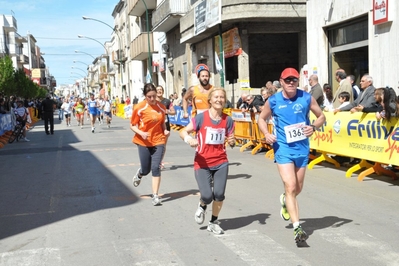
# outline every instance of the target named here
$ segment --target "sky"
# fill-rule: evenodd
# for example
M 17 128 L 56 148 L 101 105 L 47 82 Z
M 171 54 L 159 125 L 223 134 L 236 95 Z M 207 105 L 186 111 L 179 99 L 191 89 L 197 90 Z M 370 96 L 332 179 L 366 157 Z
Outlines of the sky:
M 17 22 L 17 33 L 22 36 L 27 36 L 28 33 L 32 34 L 36 40 L 45 61 L 46 66 L 49 70 L 50 74 L 54 76 L 57 82 L 57 86 L 69 84 L 73 84 L 75 80 L 87 75 L 87 65 L 91 64 L 93 60 L 92 56 L 82 53 L 75 53 L 75 50 L 84 52 L 96 57 L 104 53 L 104 48 L 98 42 L 84 38 L 78 38 L 78 35 L 83 35 L 97 40 L 104 44 L 111 39 L 112 30 L 104 24 L 90 20 L 83 20 L 82 15 L 100 20 L 114 27 L 114 20 L 112 13 L 119 0 L 37 0 L 33 1 L 29 0 L 0 0 L 0 14 L 7 15 L 13 15 Z

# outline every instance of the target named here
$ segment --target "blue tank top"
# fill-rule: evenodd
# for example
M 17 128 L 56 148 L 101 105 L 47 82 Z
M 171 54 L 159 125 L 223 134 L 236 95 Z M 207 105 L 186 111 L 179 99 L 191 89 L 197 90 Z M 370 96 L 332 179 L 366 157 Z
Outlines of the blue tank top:
M 310 125 L 309 114 L 312 96 L 308 93 L 298 89 L 296 95 L 292 98 L 288 99 L 283 97 L 283 93 L 282 92 L 274 94 L 268 99 L 272 113 L 274 127 L 273 128 L 273 134 L 277 136 L 277 140 L 273 145 L 274 153 L 277 155 L 305 155 L 309 153 L 309 139 L 305 137 L 304 139 L 295 141 L 295 137 L 301 134 L 301 129 L 293 129 L 292 126 L 302 123 L 305 125 Z
M 97 112 L 97 102 L 98 101 L 94 100 L 89 99 L 88 102 L 89 113 L 94 114 L 98 113 Z

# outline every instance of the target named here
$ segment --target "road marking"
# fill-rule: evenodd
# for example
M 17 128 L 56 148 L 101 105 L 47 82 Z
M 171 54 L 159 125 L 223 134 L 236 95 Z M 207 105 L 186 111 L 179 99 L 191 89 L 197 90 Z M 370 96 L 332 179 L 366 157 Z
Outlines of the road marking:
M 185 263 L 177 256 L 176 251 L 171 248 L 167 242 L 167 241 L 161 238 L 142 238 L 140 239 L 129 240 L 129 242 L 113 241 L 112 244 L 116 253 L 117 253 L 120 261 L 119 265 L 185 265 Z
M 311 265 L 308 261 L 304 260 L 294 253 L 290 251 L 269 237 L 256 230 L 251 230 L 249 231 L 240 231 L 232 233 L 227 232 L 223 235 L 215 236 L 227 247 L 249 265 L 300 265 L 302 266 Z M 294 240 L 292 240 L 292 245 L 295 246 Z
M 339 246 L 344 246 L 351 249 L 356 249 L 355 254 L 360 255 L 370 261 L 375 261 L 376 265 L 382 263 L 382 261 L 384 265 L 398 265 L 399 261 L 399 253 L 394 251 L 391 245 L 383 241 L 378 240 L 377 238 L 367 233 L 361 231 L 348 229 L 344 230 L 342 227 L 339 231 L 335 228 L 326 228 L 317 233 L 324 239 L 329 242 Z
M 16 214 L 2 215 L 0 216 L 1 218 L 6 217 L 13 217 L 24 216 L 35 215 L 48 214 L 55 213 L 55 211 L 49 211 L 45 212 L 34 212 L 24 213 Z
M 27 265 L 34 266 L 45 265 L 54 266 L 61 265 L 61 257 L 59 249 L 51 248 L 40 248 L 42 249 L 21 250 L 12 252 L 8 252 L 0 253 L 0 265 Z

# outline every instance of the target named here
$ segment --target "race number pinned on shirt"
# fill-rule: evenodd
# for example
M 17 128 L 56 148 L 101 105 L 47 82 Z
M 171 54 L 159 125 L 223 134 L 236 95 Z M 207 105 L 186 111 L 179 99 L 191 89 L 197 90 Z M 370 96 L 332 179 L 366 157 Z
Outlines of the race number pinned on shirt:
M 206 134 L 205 143 L 208 144 L 213 145 L 217 145 L 224 144 L 225 140 L 225 128 L 212 128 L 208 127 L 206 130 Z
M 307 138 L 304 133 L 304 126 L 306 125 L 305 122 L 295 124 L 286 126 L 284 128 L 287 143 L 291 143 L 302 140 Z

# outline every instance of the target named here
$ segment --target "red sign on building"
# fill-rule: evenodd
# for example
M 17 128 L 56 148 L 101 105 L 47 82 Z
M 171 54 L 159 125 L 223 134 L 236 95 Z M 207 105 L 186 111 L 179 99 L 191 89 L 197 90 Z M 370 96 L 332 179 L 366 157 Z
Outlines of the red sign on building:
M 373 0 L 373 25 L 376 25 L 384 23 L 388 21 L 388 1 L 390 0 Z

